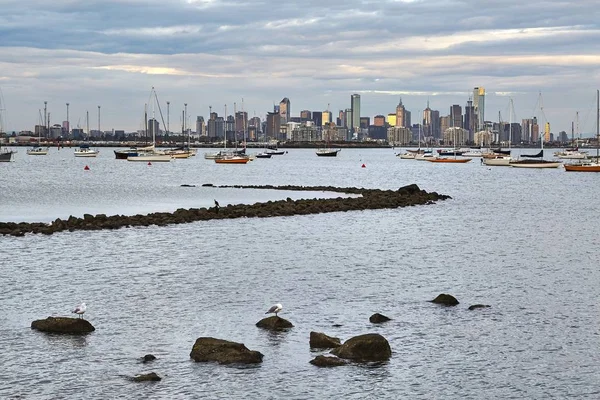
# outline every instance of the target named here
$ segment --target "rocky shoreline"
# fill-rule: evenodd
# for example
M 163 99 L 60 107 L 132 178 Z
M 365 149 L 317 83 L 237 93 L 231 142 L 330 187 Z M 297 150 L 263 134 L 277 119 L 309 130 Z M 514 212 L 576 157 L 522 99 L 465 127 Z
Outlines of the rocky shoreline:
M 119 215 L 107 216 L 103 214 L 84 214 L 82 218 L 72 216 L 64 220 L 59 218 L 50 223 L 0 222 L 0 235 L 23 236 L 28 233 L 49 235 L 63 231 L 100 230 L 111 230 L 127 227 L 150 226 L 161 226 L 217 219 L 248 218 L 261 218 L 337 212 L 396 208 L 419 205 L 432 204 L 437 201 L 452 198 L 449 196 L 422 190 L 415 184 L 402 187 L 397 190 L 389 190 L 354 188 L 340 188 L 328 186 L 277 186 L 265 185 L 259 186 L 247 185 L 217 186 L 210 184 L 204 184 L 205 187 L 278 190 L 295 191 L 314 191 L 333 192 L 356 195 L 355 197 L 343 197 L 324 199 L 309 199 L 293 200 L 289 197 L 285 200 L 263 202 L 249 205 L 241 204 L 204 208 L 179 209 L 172 213 L 162 212 L 131 216 Z

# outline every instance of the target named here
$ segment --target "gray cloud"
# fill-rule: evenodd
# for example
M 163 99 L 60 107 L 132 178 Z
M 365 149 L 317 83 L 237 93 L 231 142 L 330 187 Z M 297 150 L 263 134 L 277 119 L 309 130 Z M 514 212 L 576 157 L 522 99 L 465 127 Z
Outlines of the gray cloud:
M 427 99 L 444 114 L 452 104 L 465 104 L 474 85 L 488 88 L 488 118 L 507 106 L 506 96 L 495 96 L 493 92 L 514 92 L 515 106 L 528 116 L 541 90 L 547 102 L 546 114 L 557 130 L 567 129 L 576 109 L 589 107 L 590 86 L 598 86 L 600 66 L 597 1 L 499 1 L 484 3 L 480 1 L 341 1 L 263 2 L 205 0 L 173 1 L 145 0 L 80 1 L 68 0 L 16 2 L 4 0 L 0 21 L 0 84 L 5 96 L 12 129 L 32 129 L 39 106 L 47 99 L 56 109 L 55 116 L 61 115 L 64 102 L 69 101 L 76 116 L 101 104 L 107 127 L 136 129 L 151 85 L 156 87 L 162 100 L 170 100 L 174 109 L 186 101 L 192 114 L 207 115 L 209 105 L 240 103 L 243 96 L 246 108 L 262 115 L 284 96 L 290 97 L 294 115 L 302 109 L 340 109 L 348 107 L 351 92 L 361 92 L 364 115 L 392 112 L 401 92 L 404 102 L 416 113 L 425 106 Z

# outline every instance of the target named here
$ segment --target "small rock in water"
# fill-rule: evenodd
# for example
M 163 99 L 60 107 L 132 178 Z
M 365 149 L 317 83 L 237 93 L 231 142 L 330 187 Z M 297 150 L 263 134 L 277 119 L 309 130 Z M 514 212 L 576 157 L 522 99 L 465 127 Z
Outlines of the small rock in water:
M 341 358 L 362 362 L 368 362 L 387 361 L 391 356 L 391 349 L 387 340 L 382 336 L 376 333 L 372 333 L 354 337 L 346 341 L 343 345 L 332 350 L 331 353 Z
M 196 362 L 216 362 L 222 364 L 256 364 L 262 362 L 263 354 L 257 351 L 250 350 L 243 344 L 215 338 L 206 337 L 202 337 L 197 339 L 189 356 Z
M 288 329 L 293 327 L 293 324 L 289 321 L 280 317 L 276 316 L 272 316 L 263 319 L 256 323 L 257 327 L 270 330 L 283 330 Z
M 52 333 L 67 334 L 86 334 L 94 331 L 95 329 L 89 321 L 80 318 L 60 317 L 49 317 L 46 319 L 33 321 L 31 325 L 31 329 Z
M 181 187 L 196 187 L 196 185 L 186 184 L 182 184 Z
M 433 300 L 431 302 L 448 306 L 454 306 L 459 304 L 459 302 L 454 296 L 447 294 L 440 294 Z
M 335 337 L 331 337 L 323 333 L 311 331 L 310 336 L 309 342 L 310 348 L 335 348 L 341 346 L 340 339 Z
M 152 371 L 151 373 L 146 374 L 138 375 L 132 378 L 133 381 L 136 382 L 157 381 L 160 381 L 162 378 Z
M 370 322 L 373 323 L 381 323 L 386 322 L 391 320 L 390 318 L 379 313 L 374 313 L 369 319 Z
M 214 185 L 210 183 L 206 183 L 201 185 L 204 187 L 214 187 Z
M 155 360 L 156 358 L 155 356 L 151 354 L 148 354 L 143 357 L 143 362 L 146 363 Z
M 310 361 L 311 364 L 316 366 L 319 367 L 332 367 L 346 365 L 347 361 L 344 360 L 337 357 L 333 357 L 320 355 L 314 359 Z
M 489 308 L 492 306 L 488 305 L 480 304 L 477 304 L 469 306 L 468 310 L 473 310 L 483 308 Z

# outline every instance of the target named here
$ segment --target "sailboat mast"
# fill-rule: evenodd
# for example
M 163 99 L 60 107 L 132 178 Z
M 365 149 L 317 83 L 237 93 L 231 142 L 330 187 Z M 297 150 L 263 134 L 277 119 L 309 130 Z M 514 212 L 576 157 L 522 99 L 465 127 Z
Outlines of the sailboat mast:
M 596 163 L 600 162 L 600 157 L 599 159 L 600 153 L 600 90 L 597 90 L 597 158 Z
M 88 141 L 90 137 L 89 120 L 89 111 L 86 111 L 86 122 L 87 136 Z
M 510 101 L 509 118 L 509 149 L 511 148 L 512 136 L 512 115 L 513 101 L 511 97 Z
M 145 104 L 144 109 L 144 131 L 146 143 L 147 145 L 148 138 L 148 134 L 147 129 L 148 131 L 147 111 L 147 104 Z

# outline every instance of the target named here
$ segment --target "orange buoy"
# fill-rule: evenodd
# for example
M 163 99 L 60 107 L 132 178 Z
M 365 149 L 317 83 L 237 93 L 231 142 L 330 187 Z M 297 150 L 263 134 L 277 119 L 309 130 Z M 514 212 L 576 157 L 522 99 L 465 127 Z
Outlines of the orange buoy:
M 151 162 L 148 162 L 147 166 L 148 164 L 149 166 L 152 165 Z
M 366 168 L 366 165 L 363 163 L 361 167 L 362 168 Z
M 90 170 L 89 166 L 86 165 L 84 168 L 85 172 L 86 171 Z

